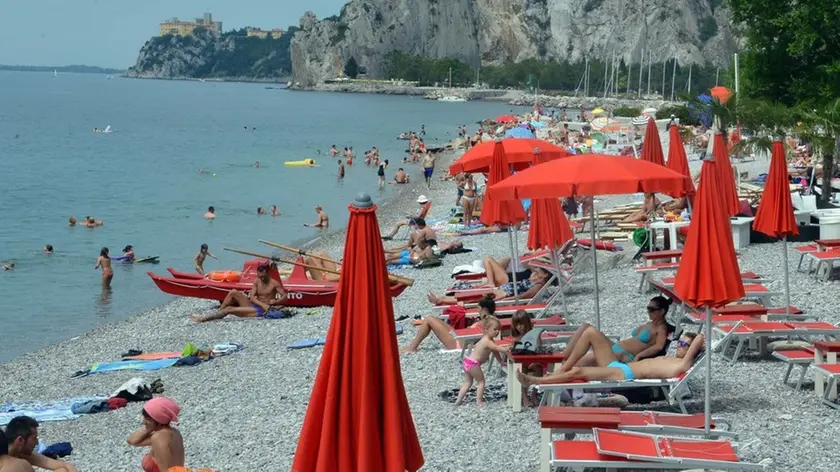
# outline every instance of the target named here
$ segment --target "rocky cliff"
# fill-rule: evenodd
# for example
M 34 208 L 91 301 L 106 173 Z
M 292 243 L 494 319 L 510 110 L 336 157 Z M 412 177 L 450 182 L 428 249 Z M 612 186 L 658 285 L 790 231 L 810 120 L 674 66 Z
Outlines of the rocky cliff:
M 619 56 L 626 62 L 638 63 L 643 55 L 659 62 L 676 57 L 681 64 L 695 63 L 725 65 L 737 45 L 721 0 L 353 0 L 344 6 L 339 16 L 319 20 L 309 11 L 300 20 L 300 30 L 291 41 L 291 56 L 294 81 L 308 86 L 339 75 L 346 61 L 351 57 L 373 77 L 381 76 L 384 56 L 392 51 L 442 58 L 453 57 L 475 66 L 537 58 L 576 62 L 585 58 L 602 59 Z
M 210 78 L 265 81 L 286 81 L 291 74 L 291 64 L 289 44 L 295 29 L 291 29 L 290 34 L 278 39 L 268 38 L 246 37 L 243 32 L 231 32 L 218 36 L 208 32 L 199 31 L 192 35 L 184 37 L 172 36 L 152 37 L 140 50 L 136 63 L 124 75 L 130 77 L 180 79 L 187 78 Z

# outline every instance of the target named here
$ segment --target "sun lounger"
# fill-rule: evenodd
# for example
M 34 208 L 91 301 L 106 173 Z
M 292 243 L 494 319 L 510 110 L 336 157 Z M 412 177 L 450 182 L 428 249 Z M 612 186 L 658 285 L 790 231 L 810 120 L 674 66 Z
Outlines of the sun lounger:
M 713 327 L 713 334 L 724 334 L 723 351 L 723 358 L 732 364 L 742 356 L 746 343 L 759 344 L 759 350 L 763 352 L 763 346 L 771 338 L 777 338 L 800 339 L 810 341 L 820 338 L 828 340 L 836 340 L 840 334 L 840 328 L 827 322 L 814 321 L 810 322 L 778 321 L 766 322 L 744 323 L 736 325 L 730 325 L 720 324 Z M 736 343 L 734 354 L 728 359 L 725 352 L 732 343 Z
M 821 400 L 827 405 L 840 410 L 840 404 L 837 403 L 837 397 L 836 392 L 838 381 L 838 377 L 840 377 L 840 364 L 814 364 L 815 372 L 819 373 L 821 380 L 819 381 L 820 385 L 824 379 L 827 383 L 821 394 Z
M 541 407 L 538 414 L 541 430 L 541 471 L 550 471 L 551 450 L 554 434 L 563 434 L 565 440 L 572 441 L 577 434 L 591 434 L 595 428 L 637 432 L 641 433 L 692 436 L 705 434 L 704 414 L 685 414 L 645 411 L 622 411 L 618 408 L 588 407 Z M 733 432 L 718 428 L 719 419 L 713 418 L 711 424 L 711 439 L 723 437 L 734 438 L 738 437 Z
M 790 349 L 774 351 L 772 356 L 788 364 L 788 367 L 783 378 L 783 384 L 787 385 L 791 374 L 794 367 L 799 366 L 801 370 L 796 386 L 796 390 L 800 390 L 808 369 L 814 361 L 814 351 L 810 348 L 806 349 Z
M 551 467 L 579 471 L 604 468 L 610 469 L 637 470 L 667 469 L 672 470 L 707 469 L 734 471 L 762 471 L 769 465 L 769 460 L 758 463 L 747 463 L 740 460 L 732 443 L 724 440 L 715 440 L 678 438 L 625 431 L 621 431 L 593 428 L 594 441 L 554 441 L 551 450 Z
M 800 272 L 803 261 L 806 256 L 807 255 L 814 252 L 817 252 L 819 249 L 817 245 L 813 244 L 814 245 L 803 245 L 792 248 L 799 253 L 800 257 L 796 268 L 797 272 Z
M 818 251 L 805 254 L 809 261 L 807 272 L 809 273 L 814 268 L 814 277 L 819 279 L 820 269 L 824 266 L 826 266 L 826 270 L 822 278 L 823 281 L 829 281 L 834 266 L 834 262 L 840 261 L 840 251 L 836 248 L 828 251 Z M 816 262 L 816 268 L 813 267 L 814 262 Z
M 814 357 L 814 363 L 818 365 L 825 364 L 838 364 L 838 354 L 840 354 L 840 343 L 829 341 L 816 341 L 813 343 Z M 815 371 L 815 391 L 818 395 L 822 395 L 825 381 L 821 370 Z M 833 400 L 837 396 L 836 383 L 831 385 L 829 389 L 829 398 Z
M 784 307 L 766 307 L 756 304 L 742 304 L 738 305 L 732 305 L 712 310 L 712 324 L 729 323 L 733 323 L 739 321 L 749 322 L 770 321 L 807 321 L 810 317 L 794 306 L 791 306 L 788 314 Z M 691 324 L 697 325 L 705 323 L 706 315 L 705 311 L 700 311 L 686 310 L 681 321 Z

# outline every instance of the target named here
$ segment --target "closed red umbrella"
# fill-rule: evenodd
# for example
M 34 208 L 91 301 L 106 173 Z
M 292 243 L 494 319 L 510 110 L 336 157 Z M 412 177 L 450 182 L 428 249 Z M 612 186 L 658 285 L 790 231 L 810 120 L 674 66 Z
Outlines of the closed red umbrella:
M 787 237 L 799 234 L 798 224 L 795 217 L 791 198 L 784 146 L 781 141 L 774 141 L 772 146 L 771 163 L 764 190 L 752 225 L 755 230 L 776 238 L 784 238 L 783 253 L 785 283 L 786 313 L 789 314 L 790 300 L 789 273 L 787 251 Z
M 724 208 L 730 216 L 736 216 L 739 212 L 739 201 L 733 173 L 731 163 L 727 152 L 727 148 L 722 134 L 716 133 L 714 137 L 713 152 L 713 159 L 720 165 L 715 166 L 718 180 L 718 188 L 720 192 L 720 197 L 724 202 Z
M 663 166 L 665 165 L 664 157 L 659 134 L 654 118 L 650 117 L 648 120 L 644 140 L 642 151 L 642 159 L 649 162 Z
M 705 335 L 706 357 L 706 396 L 705 400 L 706 434 L 710 431 L 710 420 L 711 334 L 711 309 L 723 306 L 744 297 L 744 289 L 732 238 L 729 216 L 720 197 L 721 190 L 715 167 L 721 165 L 720 162 L 706 160 L 703 164 L 700 183 L 695 200 L 695 205 L 691 223 L 674 284 L 674 293 L 684 302 L 691 306 L 706 309 L 706 331 Z
M 657 192 L 677 192 L 684 184 L 685 177 L 662 166 L 634 158 L 593 154 L 586 154 L 551 161 L 523 170 L 499 183 L 489 187 L 487 193 L 490 197 L 509 200 L 552 198 L 623 194 L 642 192 L 648 193 Z M 597 261 L 594 226 L 591 224 L 592 250 L 593 256 L 596 261 L 593 268 L 595 290 L 596 326 L 600 327 Z
M 534 162 L 534 148 L 540 148 L 542 158 L 546 161 L 573 155 L 565 149 L 539 139 L 525 138 L 519 139 L 509 138 L 501 140 L 503 145 L 508 164 L 516 170 L 520 170 L 530 167 Z M 473 172 L 484 173 L 488 172 L 496 147 L 495 140 L 475 145 L 450 165 L 449 171 L 452 176 L 464 172 Z
M 671 196 L 676 198 L 695 195 L 695 188 L 691 176 L 690 170 L 680 131 L 678 125 L 672 125 L 669 130 L 669 146 L 668 159 L 666 167 L 678 173 L 687 177 L 684 185 L 677 194 L 671 194 Z
M 331 472 L 335 471 L 372 472 L 415 472 L 421 468 L 424 461 L 405 391 L 401 373 L 392 302 L 389 293 L 389 283 L 374 205 L 368 195 L 361 194 L 351 206 L 341 274 L 332 318 L 292 467 L 293 472 Z
M 525 220 L 526 216 L 525 212 L 520 201 L 516 200 L 504 200 L 490 197 L 489 192 L 485 192 L 482 206 L 481 217 L 481 222 L 488 226 L 498 225 L 512 225 Z M 498 183 L 510 177 L 510 172 L 504 146 L 502 141 L 498 140 L 494 144 L 494 151 L 491 163 L 489 169 L 487 186 L 489 187 Z

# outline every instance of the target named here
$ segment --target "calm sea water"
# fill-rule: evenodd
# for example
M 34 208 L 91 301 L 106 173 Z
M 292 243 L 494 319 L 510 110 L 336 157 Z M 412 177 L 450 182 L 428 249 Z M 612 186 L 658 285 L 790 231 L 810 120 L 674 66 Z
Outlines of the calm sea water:
M 270 252 L 255 241 L 260 238 L 289 243 L 318 237 L 318 232 L 301 224 L 315 221 L 314 204 L 322 204 L 329 214 L 333 230 L 346 225 L 347 205 L 358 191 L 369 191 L 379 203 L 390 196 L 390 185 L 381 193 L 377 190 L 375 170 L 356 163 L 338 184 L 336 162 L 315 152 L 327 152 L 331 144 L 353 146 L 358 155 L 375 145 L 393 163 L 402 159 L 406 142 L 394 139 L 401 132 L 426 125 L 428 145 L 448 140 L 459 124 L 473 125 L 477 120 L 509 111 L 509 105 L 485 102 L 445 103 L 393 96 L 305 93 L 266 89 L 264 85 L 113 79 L 103 75 L 0 72 L 0 262 L 14 260 L 16 269 L 0 273 L 0 291 L 8 300 L 0 314 L 0 362 L 167 302 L 171 298 L 159 291 L 145 273 L 149 269 L 163 274 L 168 266 L 190 271 L 200 244 L 206 242 L 223 263 L 208 260 L 205 269 L 238 268 L 245 257 L 223 251 L 224 246 Z M 114 264 L 113 291 L 103 292 L 94 266 L 101 247 L 107 246 L 114 257 L 127 244 L 133 245 L 138 256 L 159 255 L 162 261 L 158 266 Z M 100 228 L 67 227 L 70 214 L 80 219 L 90 214 L 106 224 Z M 321 168 L 287 168 L 283 161 L 315 157 Z M 282 217 L 256 216 L 256 208 L 277 204 Z M 201 218 L 209 205 L 215 205 L 218 217 L 214 222 Z M 91 129 L 111 125 L 113 134 L 94 134 Z M 47 255 L 41 251 L 46 243 L 55 246 L 55 254 Z

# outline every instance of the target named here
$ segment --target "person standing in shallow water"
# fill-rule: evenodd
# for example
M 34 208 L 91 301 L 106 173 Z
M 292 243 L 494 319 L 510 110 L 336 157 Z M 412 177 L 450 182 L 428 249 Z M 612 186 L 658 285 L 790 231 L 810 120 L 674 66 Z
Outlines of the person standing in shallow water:
M 338 160 L 338 179 L 339 181 L 343 180 L 343 179 L 345 175 L 345 169 L 344 165 L 341 160 Z
M 109 256 L 109 250 L 107 247 L 103 247 L 100 252 L 95 269 L 102 268 L 102 284 L 103 288 L 109 288 L 114 275 L 111 264 L 111 260 Z

